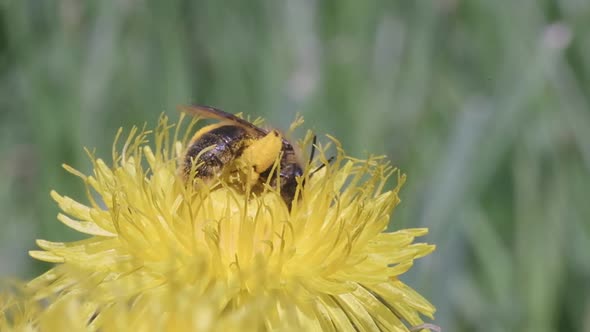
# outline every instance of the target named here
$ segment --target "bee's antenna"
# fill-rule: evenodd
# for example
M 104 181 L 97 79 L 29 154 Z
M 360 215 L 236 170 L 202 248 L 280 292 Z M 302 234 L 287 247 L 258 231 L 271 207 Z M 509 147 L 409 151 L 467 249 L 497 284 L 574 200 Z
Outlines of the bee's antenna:
M 313 160 L 315 154 L 316 148 L 317 139 L 317 135 L 314 134 L 312 141 L 312 145 L 309 159 L 308 164 L 311 164 Z M 328 164 L 329 164 L 334 160 L 334 156 L 333 156 L 328 159 L 327 163 L 321 165 L 311 172 L 309 176 L 311 177 L 314 174 L 319 171 Z
M 312 161 L 314 157 L 316 147 L 317 139 L 317 135 L 314 134 L 312 141 L 312 143 L 310 155 L 308 163 L 311 164 Z
M 314 170 L 310 173 L 310 177 L 314 175 L 314 174 L 322 169 L 327 165 L 331 163 L 335 158 L 334 155 L 327 160 L 327 163 L 325 163 L 319 166 Z

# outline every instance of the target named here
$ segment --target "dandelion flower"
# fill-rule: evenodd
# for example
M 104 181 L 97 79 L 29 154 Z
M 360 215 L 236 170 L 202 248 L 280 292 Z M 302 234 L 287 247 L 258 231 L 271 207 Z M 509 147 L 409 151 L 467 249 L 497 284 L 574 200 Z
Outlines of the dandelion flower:
M 243 330 L 406 331 L 423 323 L 422 316 L 432 318 L 434 306 L 398 278 L 413 265 L 413 261 L 434 251 L 434 246 L 422 243 L 414 243 L 414 239 L 427 233 L 426 229 L 406 229 L 394 232 L 385 232 L 391 215 L 399 200 L 398 193 L 406 178 L 382 158 L 355 159 L 345 155 L 337 141 L 332 139 L 337 151 L 334 162 L 327 164 L 325 149 L 321 148 L 319 159 L 328 165 L 310 176 L 315 166 L 309 166 L 297 189 L 301 193 L 290 209 L 277 191 L 267 185 L 262 192 L 247 194 L 221 180 L 190 186 L 177 170 L 193 126 L 172 125 L 163 116 L 154 131 L 132 129 L 120 152 L 115 139 L 112 166 L 89 152 L 93 167 L 92 175 L 86 175 L 66 165 L 66 170 L 80 178 L 87 187 L 87 204 L 54 192 L 50 193 L 63 212 L 57 216 L 65 225 L 90 236 L 84 240 L 66 243 L 37 240 L 40 251 L 30 251 L 31 257 L 57 265 L 28 284 L 35 300 L 45 299 L 55 314 L 37 319 L 36 324 L 46 325 L 67 313 L 81 316 L 79 322 L 91 329 L 124 330 L 132 327 L 145 330 L 194 330 L 217 331 L 239 328 Z M 387 179 L 396 176 L 397 186 L 392 190 L 386 190 Z M 308 133 L 302 145 L 309 145 L 312 135 Z

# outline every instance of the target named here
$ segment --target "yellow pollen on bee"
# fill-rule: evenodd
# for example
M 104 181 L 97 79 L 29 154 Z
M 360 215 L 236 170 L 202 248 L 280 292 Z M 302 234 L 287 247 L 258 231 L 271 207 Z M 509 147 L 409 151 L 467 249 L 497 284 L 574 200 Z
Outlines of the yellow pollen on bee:
M 274 163 L 282 150 L 282 136 L 278 131 L 272 130 L 265 136 L 260 139 L 253 141 L 243 152 L 240 158 L 243 161 L 247 164 L 252 166 L 255 172 L 259 174 L 271 167 Z

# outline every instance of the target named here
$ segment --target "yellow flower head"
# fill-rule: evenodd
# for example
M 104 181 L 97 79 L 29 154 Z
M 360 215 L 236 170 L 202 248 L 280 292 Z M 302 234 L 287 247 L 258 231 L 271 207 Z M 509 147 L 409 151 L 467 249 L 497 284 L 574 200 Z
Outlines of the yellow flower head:
M 431 252 L 435 246 L 413 242 L 414 238 L 426 234 L 427 229 L 409 229 L 385 233 L 392 211 L 399 202 L 398 192 L 405 178 L 382 158 L 356 159 L 346 156 L 336 140 L 331 139 L 337 150 L 333 163 L 328 164 L 324 148 L 319 148 L 319 158 L 306 167 L 297 187 L 299 194 L 290 209 L 274 187 L 265 183 L 261 191 L 247 193 L 222 178 L 206 183 L 198 179 L 194 184 L 177 172 L 194 126 L 170 125 L 163 116 L 154 132 L 132 129 L 120 153 L 115 140 L 112 166 L 90 154 L 94 169 L 92 175 L 85 175 L 65 165 L 66 170 L 81 178 L 87 187 L 88 204 L 84 204 L 54 192 L 50 193 L 63 211 L 57 218 L 71 228 L 89 235 L 87 239 L 69 243 L 36 241 L 43 251 L 30 251 L 31 257 L 59 264 L 28 284 L 37 299 L 49 299 L 48 313 L 34 323 L 51 327 L 52 319 L 66 313 L 80 315 L 82 324 L 92 330 L 190 330 L 221 331 L 238 327 L 242 330 L 271 330 L 406 331 L 423 323 L 421 314 L 432 318 L 434 306 L 397 278 L 412 266 L 414 260 Z M 392 190 L 385 190 L 388 177 L 397 176 L 397 186 Z M 327 165 L 312 175 L 319 162 Z M 309 145 L 312 135 L 308 133 L 303 145 Z

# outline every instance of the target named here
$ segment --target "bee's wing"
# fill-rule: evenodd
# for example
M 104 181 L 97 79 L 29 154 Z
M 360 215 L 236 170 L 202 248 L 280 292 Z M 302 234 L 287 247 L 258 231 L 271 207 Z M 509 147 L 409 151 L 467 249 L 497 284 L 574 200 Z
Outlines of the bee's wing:
M 258 127 L 247 121 L 232 114 L 210 106 L 195 105 L 193 106 L 178 106 L 179 110 L 185 113 L 193 116 L 197 116 L 202 118 L 215 119 L 222 121 L 228 121 L 247 130 L 253 134 L 258 135 L 266 135 L 267 131 L 263 129 Z

